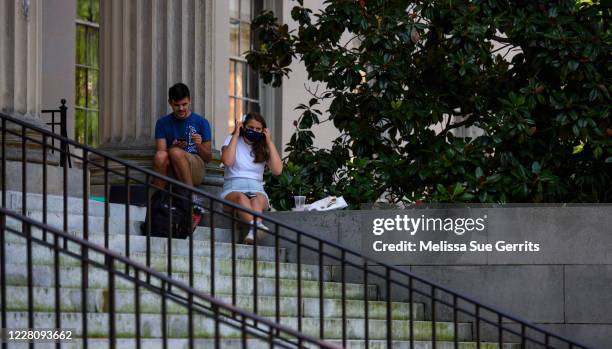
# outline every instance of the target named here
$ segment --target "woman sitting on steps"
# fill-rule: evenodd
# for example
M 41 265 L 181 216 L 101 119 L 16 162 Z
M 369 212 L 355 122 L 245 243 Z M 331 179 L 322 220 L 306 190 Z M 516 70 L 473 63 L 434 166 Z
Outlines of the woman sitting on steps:
M 270 132 L 266 127 L 265 121 L 261 115 L 255 112 L 249 112 L 242 123 L 235 119 L 235 131 L 226 138 L 222 147 L 221 161 L 225 165 L 223 190 L 220 196 L 224 199 L 231 201 L 254 211 L 261 212 L 269 207 L 268 197 L 263 187 L 263 175 L 266 165 L 276 177 L 282 173 L 282 162 L 278 152 L 272 141 Z M 244 242 L 252 245 L 256 236 L 253 222 L 258 229 L 269 230 L 258 217 L 254 223 L 254 216 L 243 211 L 239 211 L 239 217 L 250 223 L 250 228 Z

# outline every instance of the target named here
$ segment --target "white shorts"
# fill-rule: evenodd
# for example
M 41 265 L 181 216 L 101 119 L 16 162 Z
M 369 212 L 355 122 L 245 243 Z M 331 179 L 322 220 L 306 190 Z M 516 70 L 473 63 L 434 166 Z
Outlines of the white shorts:
M 251 193 L 259 193 L 265 196 L 267 202 L 265 206 L 269 206 L 269 199 L 267 194 L 264 190 L 263 183 L 254 179 L 237 177 L 238 178 L 228 178 L 224 179 L 223 189 L 220 195 L 221 198 L 225 199 L 227 195 L 232 192 Z

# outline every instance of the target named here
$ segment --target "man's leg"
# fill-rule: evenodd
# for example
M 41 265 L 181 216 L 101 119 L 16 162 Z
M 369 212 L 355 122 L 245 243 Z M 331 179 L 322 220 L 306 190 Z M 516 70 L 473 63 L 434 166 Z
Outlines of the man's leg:
M 194 187 L 200 185 L 203 181 L 205 170 L 205 165 L 201 157 L 197 155 L 191 153 L 187 153 L 186 156 L 189 165 L 192 182 Z M 205 197 L 199 194 L 193 193 L 192 198 L 194 206 L 194 213 L 202 214 L 208 211 L 205 207 Z
M 169 156 L 167 151 L 157 151 L 155 154 L 153 167 L 155 172 L 165 176 L 168 174 L 168 169 L 170 164 L 169 161 Z M 162 188 L 166 188 L 165 187 L 166 182 L 158 178 L 154 178 L 151 183 Z
M 187 157 L 190 169 L 191 176 L 194 187 L 202 184 L 205 174 L 205 164 L 201 157 L 191 153 L 187 153 Z
M 168 152 L 171 166 L 172 166 L 177 177 L 180 181 L 190 186 L 193 186 L 191 171 L 187 157 L 187 152 L 180 148 L 176 147 L 171 147 Z
M 191 172 L 195 170 L 193 165 L 194 159 L 194 155 L 187 152 L 182 149 L 173 146 L 169 151 L 170 163 L 178 180 L 184 183 L 188 186 L 194 187 L 194 177 Z M 202 215 L 207 212 L 206 208 L 204 206 L 204 199 L 202 196 L 192 193 L 191 198 L 193 206 L 192 219 L 192 228 L 195 229 L 199 224 L 202 218 Z M 196 178 L 200 184 L 203 173 L 201 173 Z M 203 161 L 200 167 L 202 172 L 203 172 Z

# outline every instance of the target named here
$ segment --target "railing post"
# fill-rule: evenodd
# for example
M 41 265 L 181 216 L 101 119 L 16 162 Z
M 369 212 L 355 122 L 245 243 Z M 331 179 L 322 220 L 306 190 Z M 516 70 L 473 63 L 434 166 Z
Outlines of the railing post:
M 66 99 L 61 99 L 61 106 L 59 107 L 60 113 L 60 132 L 61 136 L 66 138 L 68 137 L 67 126 L 67 114 Z M 68 160 L 69 167 L 71 167 L 71 162 L 69 154 L 69 146 L 66 142 L 62 141 L 61 145 L 61 149 L 60 164 L 62 167 L 66 167 L 66 160 Z
M 105 257 L 105 266 L 107 270 L 108 276 L 108 314 L 109 336 L 109 347 L 112 349 L 116 348 L 116 341 L 117 337 L 115 319 L 115 283 L 114 264 L 114 260 L 111 256 L 107 255 Z M 126 274 L 129 275 L 129 266 L 126 266 Z M 137 306 L 135 310 L 138 317 L 139 309 Z M 138 285 L 138 281 L 137 277 L 136 280 L 135 285 Z M 138 306 L 138 300 L 135 301 L 136 305 Z
M 7 196 L 6 179 L 7 179 L 6 166 L 6 120 L 2 118 L 2 123 L 1 146 L 1 160 L 2 164 L 1 168 L 2 174 L 0 186 L 2 187 L 2 207 L 7 207 L 6 202 L 7 204 L 7 199 L 6 194 Z
M 5 228 L 6 224 L 6 216 L 4 213 L 0 213 L 0 304 L 0 310 L 1 314 L 0 325 L 3 328 L 7 328 L 7 313 L 6 280 L 6 261 L 5 236 L 6 232 Z M 3 126 L 5 124 L 3 120 Z

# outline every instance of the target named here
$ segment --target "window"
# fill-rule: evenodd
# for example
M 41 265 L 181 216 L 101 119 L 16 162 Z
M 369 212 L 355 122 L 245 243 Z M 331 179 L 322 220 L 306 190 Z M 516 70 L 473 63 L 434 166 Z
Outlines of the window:
M 93 146 L 97 146 L 99 141 L 98 135 L 99 101 L 99 9 L 99 0 L 77 0 L 76 37 L 76 77 L 75 86 L 76 90 L 75 103 L 75 137 L 78 142 Z
M 250 111 L 260 112 L 261 106 L 259 79 L 257 72 L 253 71 L 247 64 L 245 57 L 245 52 L 251 49 L 255 39 L 250 26 L 252 18 L 261 12 L 263 4 L 261 0 L 230 0 L 230 59 L 229 102 L 228 129 L 231 133 L 234 128 L 234 117 L 238 118 Z

